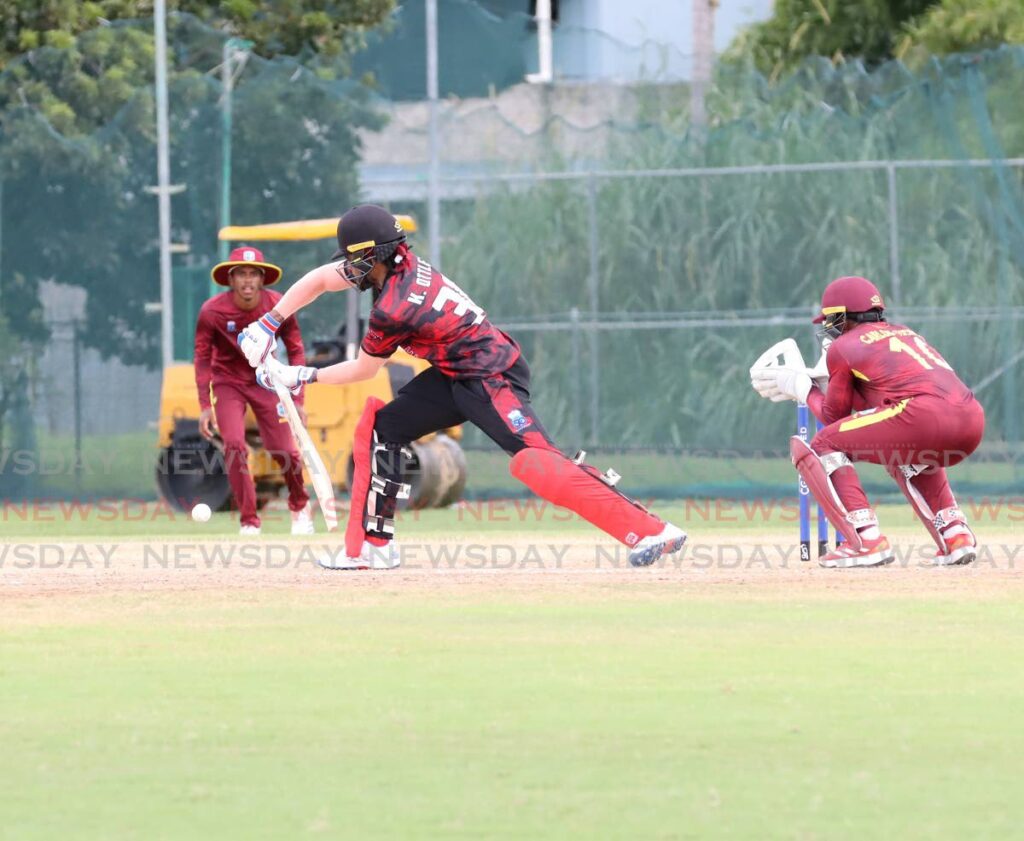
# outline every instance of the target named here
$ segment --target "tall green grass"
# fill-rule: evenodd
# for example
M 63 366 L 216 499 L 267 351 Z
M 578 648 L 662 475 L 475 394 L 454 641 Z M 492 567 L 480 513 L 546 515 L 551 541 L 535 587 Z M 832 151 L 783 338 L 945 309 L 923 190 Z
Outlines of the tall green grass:
M 1024 168 L 909 169 L 896 171 L 899 290 L 890 263 L 890 194 L 885 170 L 741 175 L 600 177 L 595 180 L 597 313 L 602 321 L 623 313 L 734 312 L 739 316 L 786 308 L 810 315 L 826 282 L 845 273 L 870 276 L 887 295 L 894 321 L 907 307 L 944 309 L 910 324 L 923 332 L 972 386 L 1008 362 L 1024 299 Z M 593 308 L 586 180 L 488 184 L 472 198 L 446 205 L 444 270 L 468 288 L 499 323 L 544 319 L 564 322 L 556 332 L 519 332 L 533 364 L 536 400 L 556 437 L 583 436 L 583 443 L 701 447 L 775 447 L 793 425 L 792 410 L 760 404 L 747 385 L 747 368 L 761 350 L 785 335 L 796 335 L 810 360 L 817 355 L 810 324 L 615 331 L 574 333 L 567 313 L 578 307 L 585 322 Z M 854 65 L 839 69 L 812 62 L 774 88 L 734 68 L 722 72 L 712 98 L 717 120 L 703 136 L 688 131 L 685 112 L 666 92 L 639 95 L 632 119 L 595 133 L 589 159 L 569 161 L 559 152 L 564 126 L 549 126 L 552 153 L 523 162 L 534 169 L 633 170 L 831 161 L 998 158 L 1024 154 L 1024 113 L 1012 103 L 1024 83 L 1023 53 L 1003 50 L 925 67 L 916 74 L 894 64 L 869 73 Z M 989 418 L 989 440 L 1016 440 L 1024 375 L 1019 364 L 982 394 Z M 593 418 L 589 360 L 595 348 L 599 358 L 598 417 Z M 1001 311 L 982 321 L 960 321 L 958 311 L 995 306 Z

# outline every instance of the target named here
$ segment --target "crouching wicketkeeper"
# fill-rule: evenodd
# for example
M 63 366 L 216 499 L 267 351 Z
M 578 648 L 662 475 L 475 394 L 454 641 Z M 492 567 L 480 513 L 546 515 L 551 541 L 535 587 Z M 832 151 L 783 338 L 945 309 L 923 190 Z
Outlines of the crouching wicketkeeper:
M 895 557 L 860 483 L 853 463 L 868 462 L 882 465 L 895 480 L 936 544 L 935 565 L 969 564 L 976 557 L 976 539 L 954 497 L 945 471 L 973 453 L 983 437 L 985 419 L 982 407 L 944 358 L 921 336 L 908 327 L 887 322 L 882 296 L 874 285 L 862 277 L 842 277 L 830 283 L 823 293 L 820 314 L 812 321 L 823 325 L 824 364 L 808 371 L 799 364 L 772 364 L 763 356 L 750 371 L 753 388 L 772 401 L 793 400 L 804 402 L 825 425 L 807 446 L 798 436 L 791 439 L 792 460 L 807 486 L 845 542 L 821 559 L 825 567 L 860 567 L 887 564 Z

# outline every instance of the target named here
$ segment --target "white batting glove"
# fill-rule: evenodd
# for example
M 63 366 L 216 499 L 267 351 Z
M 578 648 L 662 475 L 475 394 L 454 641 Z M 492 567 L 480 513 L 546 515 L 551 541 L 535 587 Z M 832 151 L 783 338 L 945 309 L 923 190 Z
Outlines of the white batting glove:
M 239 333 L 237 340 L 240 348 L 250 365 L 255 368 L 265 363 L 276 346 L 276 333 L 281 324 L 268 312 L 258 320 L 250 324 Z
M 812 384 L 811 378 L 805 369 L 780 366 L 770 366 L 751 369 L 751 385 L 759 395 L 773 402 L 782 402 L 790 400 L 805 403 Z
M 317 368 L 302 366 L 290 366 L 284 365 L 271 356 L 264 364 L 257 368 L 256 375 L 257 384 L 270 391 L 275 391 L 275 382 L 285 387 L 294 395 L 298 395 L 301 391 L 303 386 L 316 381 Z

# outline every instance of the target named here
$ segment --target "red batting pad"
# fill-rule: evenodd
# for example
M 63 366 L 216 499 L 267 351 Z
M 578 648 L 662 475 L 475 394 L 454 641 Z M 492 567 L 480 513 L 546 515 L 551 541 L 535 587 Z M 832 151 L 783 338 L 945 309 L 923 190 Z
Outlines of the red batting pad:
M 662 530 L 664 523 L 639 505 L 608 486 L 585 466 L 575 464 L 560 453 L 550 450 L 528 447 L 513 455 L 510 465 L 510 473 L 539 496 L 555 504 L 571 510 L 627 546 L 634 546 L 641 538 L 656 534 Z
M 350 490 L 350 503 L 349 516 L 345 534 L 345 542 L 346 554 L 350 557 L 359 557 L 366 535 L 364 525 L 365 508 L 372 470 L 372 460 L 373 431 L 377 412 L 386 404 L 374 396 L 366 399 L 362 415 L 357 424 L 354 435 L 353 450 L 354 469 L 352 486 Z
M 791 455 L 794 466 L 807 485 L 810 492 L 834 527 L 838 530 L 853 549 L 860 550 L 863 544 L 859 534 L 854 526 L 846 517 L 846 511 L 841 508 L 835 497 L 832 484 L 818 455 L 803 441 L 798 436 L 792 436 L 790 446 Z

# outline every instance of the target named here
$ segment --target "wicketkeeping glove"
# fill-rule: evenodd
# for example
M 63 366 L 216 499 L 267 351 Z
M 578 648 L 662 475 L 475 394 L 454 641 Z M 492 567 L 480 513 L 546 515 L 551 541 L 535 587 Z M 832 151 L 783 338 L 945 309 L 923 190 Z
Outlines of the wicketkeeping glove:
M 256 375 L 257 384 L 270 391 L 275 391 L 275 382 L 287 388 L 294 395 L 298 395 L 301 391 L 303 386 L 316 381 L 317 368 L 302 366 L 285 366 L 271 356 L 264 364 L 257 368 Z
M 805 369 L 780 366 L 769 366 L 760 368 L 753 368 L 750 372 L 752 386 L 759 395 L 774 402 L 783 402 L 787 400 L 792 400 L 805 403 L 812 384 L 811 378 Z
M 276 333 L 281 324 L 268 312 L 257 321 L 250 324 L 239 333 L 237 341 L 241 350 L 252 367 L 263 365 L 276 345 Z

